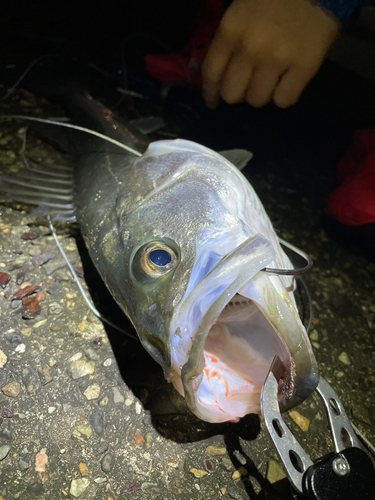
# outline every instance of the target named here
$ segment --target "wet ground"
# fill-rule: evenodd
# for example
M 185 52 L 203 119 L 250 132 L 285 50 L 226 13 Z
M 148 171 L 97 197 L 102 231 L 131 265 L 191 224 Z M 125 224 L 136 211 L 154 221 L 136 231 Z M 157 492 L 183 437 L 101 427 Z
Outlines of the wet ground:
M 3 285 L 0 295 L 0 498 L 5 500 L 74 498 L 91 499 L 208 499 L 291 499 L 289 487 L 268 437 L 258 417 L 250 415 L 238 424 L 211 425 L 196 419 L 188 410 L 183 400 L 164 379 L 161 371 L 138 343 L 103 325 L 89 310 L 62 258 L 44 221 L 25 216 L 24 207 L 2 204 L 0 221 L 0 274 Z M 321 220 L 325 199 L 334 186 L 334 165 L 353 131 L 344 128 L 331 154 L 311 153 L 318 136 L 299 145 L 299 155 L 282 154 L 277 148 L 283 137 L 267 135 L 277 153 L 260 154 L 267 140 L 261 115 L 256 114 L 258 142 L 242 145 L 256 151 L 255 162 L 247 167 L 246 172 L 264 204 L 280 236 L 296 244 L 310 254 L 316 264 L 306 280 L 313 298 L 314 316 L 310 336 L 322 373 L 338 393 L 351 419 L 371 441 L 375 443 L 375 264 L 337 244 L 324 230 Z M 77 228 L 59 225 L 60 240 L 97 308 L 126 330 L 131 329 L 105 289 L 88 257 Z M 322 405 L 315 395 L 296 409 L 306 420 L 297 425 L 298 415 L 285 415 L 285 420 L 313 459 L 333 450 Z M 24 167 L 19 153 L 25 126 L 23 122 L 7 122 L 0 125 L 0 154 L 1 174 L 15 175 Z M 20 89 L 3 103 L 2 112 L 50 116 L 62 114 L 56 107 Z M 60 153 L 31 131 L 27 141 L 27 157 L 36 162 L 61 161 Z M 187 127 L 186 137 L 200 138 L 200 124 L 194 132 Z M 232 146 L 237 146 L 245 132 L 242 128 Z M 306 309 L 306 296 L 300 296 L 301 310 Z M 214 146 L 214 140 L 208 134 L 206 144 Z M 292 133 L 298 135 L 298 120 Z M 229 116 L 232 125 L 237 118 Z

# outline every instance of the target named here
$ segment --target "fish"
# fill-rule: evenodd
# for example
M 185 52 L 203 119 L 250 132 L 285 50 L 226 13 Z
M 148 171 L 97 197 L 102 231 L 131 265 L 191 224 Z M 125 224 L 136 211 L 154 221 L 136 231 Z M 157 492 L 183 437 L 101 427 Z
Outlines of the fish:
M 202 420 L 213 423 L 236 422 L 249 413 L 260 413 L 261 391 L 274 357 L 279 356 L 285 372 L 279 382 L 278 400 L 282 411 L 295 407 L 313 393 L 319 381 L 319 371 L 308 336 L 299 315 L 294 296 L 295 278 L 265 272 L 265 268 L 292 269 L 292 263 L 282 248 L 271 222 L 256 192 L 240 170 L 252 155 L 242 150 L 217 152 L 202 145 L 182 139 L 151 141 L 126 121 L 116 118 L 112 112 L 84 91 L 70 94 L 66 107 L 72 123 L 88 127 L 127 147 L 129 151 L 115 144 L 82 132 L 70 131 L 62 142 L 67 142 L 73 165 L 29 169 L 14 179 L 0 178 L 0 190 L 4 197 L 37 205 L 36 213 L 77 219 L 91 258 L 106 286 L 132 324 L 144 348 L 162 368 L 165 377 L 185 399 L 189 409 Z

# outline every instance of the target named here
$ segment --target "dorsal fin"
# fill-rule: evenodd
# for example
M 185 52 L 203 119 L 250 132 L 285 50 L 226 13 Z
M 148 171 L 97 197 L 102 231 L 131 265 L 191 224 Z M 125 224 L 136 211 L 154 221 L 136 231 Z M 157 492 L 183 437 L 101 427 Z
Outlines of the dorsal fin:
M 229 161 L 241 171 L 253 157 L 253 153 L 245 149 L 230 149 L 232 150 L 219 151 L 219 154 L 226 158 Z

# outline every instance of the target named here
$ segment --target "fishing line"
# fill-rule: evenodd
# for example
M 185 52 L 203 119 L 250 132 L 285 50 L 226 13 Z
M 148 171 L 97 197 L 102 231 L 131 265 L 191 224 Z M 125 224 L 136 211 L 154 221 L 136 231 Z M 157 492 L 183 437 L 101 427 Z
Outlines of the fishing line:
M 72 129 L 84 132 L 93 135 L 113 144 L 137 156 L 143 156 L 140 152 L 120 142 L 105 135 L 90 129 L 80 126 L 69 123 L 63 123 L 58 121 L 40 118 L 21 115 L 0 115 L 0 119 L 17 119 L 28 120 L 37 122 L 50 124 Z
M 135 336 L 123 330 L 115 324 L 106 318 L 93 306 L 88 297 L 76 273 L 65 252 L 60 243 L 57 235 L 53 226 L 50 216 L 47 216 L 48 223 L 53 237 L 57 246 L 67 265 L 81 293 L 89 308 L 94 314 L 97 317 L 103 322 L 114 328 L 127 336 L 133 340 L 139 340 Z
M 291 250 L 302 257 L 307 261 L 307 265 L 301 268 L 289 269 L 266 268 L 262 269 L 262 271 L 273 274 L 284 275 L 289 276 L 295 276 L 307 273 L 313 266 L 313 262 L 309 255 L 297 247 L 279 237 L 278 238 L 279 242 L 284 246 Z

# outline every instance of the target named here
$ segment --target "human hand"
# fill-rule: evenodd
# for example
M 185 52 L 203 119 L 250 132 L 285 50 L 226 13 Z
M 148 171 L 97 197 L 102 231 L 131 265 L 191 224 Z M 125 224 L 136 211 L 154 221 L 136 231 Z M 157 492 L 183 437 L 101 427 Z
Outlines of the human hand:
M 254 107 L 260 107 L 273 100 L 276 105 L 282 108 L 286 108 L 296 103 L 305 87 L 319 69 L 332 44 L 338 36 L 341 24 L 332 14 L 310 0 L 234 0 L 222 18 L 219 28 L 203 64 L 203 93 L 209 107 L 215 108 L 220 97 L 229 104 L 246 101 Z

